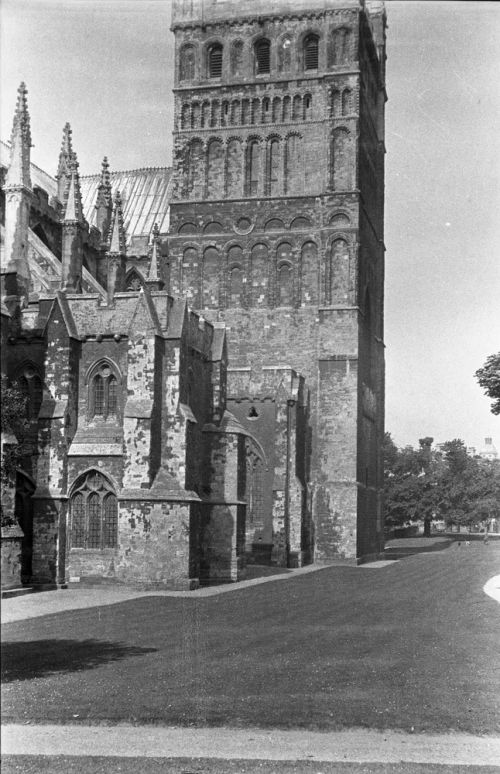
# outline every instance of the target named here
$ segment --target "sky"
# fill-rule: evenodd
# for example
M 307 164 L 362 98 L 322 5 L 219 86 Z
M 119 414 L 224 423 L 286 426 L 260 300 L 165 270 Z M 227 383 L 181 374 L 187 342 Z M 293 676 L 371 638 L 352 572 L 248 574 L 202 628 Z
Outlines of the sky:
M 479 449 L 490 435 L 500 453 L 500 418 L 490 414 L 490 402 L 473 377 L 488 355 L 500 351 L 500 25 L 500 3 L 450 0 L 386 0 L 388 19 L 387 65 L 385 242 L 386 248 L 385 335 L 386 351 L 386 427 L 398 445 L 417 445 L 419 437 L 432 436 L 437 443 L 457 438 Z M 18 83 L 27 82 L 33 141 L 32 162 L 55 175 L 64 122 L 70 121 L 81 174 L 96 173 L 105 154 L 115 170 L 171 165 L 173 36 L 169 30 L 171 0 L 0 0 L 1 139 L 9 140 Z

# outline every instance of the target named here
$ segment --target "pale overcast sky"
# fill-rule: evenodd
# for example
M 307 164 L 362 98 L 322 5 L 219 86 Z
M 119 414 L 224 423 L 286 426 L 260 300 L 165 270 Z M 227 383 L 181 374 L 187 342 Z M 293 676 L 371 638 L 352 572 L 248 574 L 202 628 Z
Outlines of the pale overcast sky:
M 387 380 L 386 427 L 399 445 L 417 444 L 420 437 L 431 435 L 438 442 L 460 437 L 470 446 L 480 447 L 489 434 L 500 452 L 500 419 L 489 412 L 490 403 L 472 376 L 488 355 L 500 350 L 500 45 L 500 3 L 421 0 L 415 2 L 388 0 L 387 120 L 386 125 L 386 338 Z M 0 0 L 1 90 L 1 138 L 9 140 L 17 87 L 21 79 L 28 83 L 33 142 L 32 161 L 55 175 L 64 122 L 70 121 L 82 175 L 99 171 L 102 155 L 108 155 L 113 169 L 171 165 L 173 39 L 169 29 L 171 0 Z

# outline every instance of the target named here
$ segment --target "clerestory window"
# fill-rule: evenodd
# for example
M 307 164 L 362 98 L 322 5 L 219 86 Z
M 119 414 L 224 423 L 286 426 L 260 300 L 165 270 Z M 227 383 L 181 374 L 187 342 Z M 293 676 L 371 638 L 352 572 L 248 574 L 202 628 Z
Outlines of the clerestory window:
M 115 418 L 118 411 L 118 381 L 116 377 L 108 363 L 104 362 L 95 368 L 89 384 L 89 396 L 90 418 L 101 418 L 105 420 L 111 418 Z

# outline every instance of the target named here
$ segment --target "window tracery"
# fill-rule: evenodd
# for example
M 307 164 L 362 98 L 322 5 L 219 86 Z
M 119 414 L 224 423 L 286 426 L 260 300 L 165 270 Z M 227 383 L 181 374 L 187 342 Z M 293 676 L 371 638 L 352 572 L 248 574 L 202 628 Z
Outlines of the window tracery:
M 118 540 L 118 509 L 116 495 L 112 486 L 105 476 L 96 471 L 90 471 L 81 478 L 74 490 L 70 501 L 71 523 L 71 548 L 94 549 L 116 548 Z

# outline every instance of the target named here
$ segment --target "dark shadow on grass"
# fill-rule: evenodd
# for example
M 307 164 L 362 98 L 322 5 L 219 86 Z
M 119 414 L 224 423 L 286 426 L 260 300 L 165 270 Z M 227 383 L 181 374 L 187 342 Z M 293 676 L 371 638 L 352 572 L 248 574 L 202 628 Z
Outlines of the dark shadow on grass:
M 94 668 L 106 663 L 155 652 L 157 648 L 146 648 L 131 646 L 118 642 L 101 641 L 93 639 L 81 640 L 45 639 L 26 642 L 8 642 L 2 644 L 2 682 L 6 683 L 16 681 L 43 677 L 57 673 L 76 672 Z

